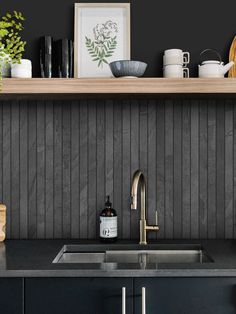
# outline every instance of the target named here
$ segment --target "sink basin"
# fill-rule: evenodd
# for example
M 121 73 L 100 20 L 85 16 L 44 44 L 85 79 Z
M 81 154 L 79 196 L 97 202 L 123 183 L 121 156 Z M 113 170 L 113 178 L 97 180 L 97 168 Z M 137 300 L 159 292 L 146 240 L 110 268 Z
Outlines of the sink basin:
M 151 250 L 149 246 L 147 249 L 140 249 L 129 247 L 125 249 L 117 248 L 111 248 L 104 250 L 99 247 L 90 251 L 85 249 L 81 246 L 73 245 L 65 245 L 55 258 L 52 263 L 66 263 L 89 264 L 107 264 L 111 263 L 122 264 L 145 264 L 178 263 L 203 263 L 212 262 L 211 258 L 207 254 L 199 245 L 185 247 L 181 246 L 154 246 Z
M 105 263 L 106 259 L 106 253 L 104 252 L 79 252 L 78 253 L 74 252 L 62 252 L 64 253 L 59 253 L 58 255 L 53 262 L 54 263 L 73 263 L 88 264 L 101 263 Z
M 152 263 L 156 264 L 163 263 L 202 263 L 203 261 L 204 253 L 200 250 L 188 250 L 184 251 L 180 250 L 157 250 L 153 251 L 128 251 L 130 252 L 124 251 L 110 251 L 106 252 L 106 262 L 121 263 L 147 263 L 151 264 Z

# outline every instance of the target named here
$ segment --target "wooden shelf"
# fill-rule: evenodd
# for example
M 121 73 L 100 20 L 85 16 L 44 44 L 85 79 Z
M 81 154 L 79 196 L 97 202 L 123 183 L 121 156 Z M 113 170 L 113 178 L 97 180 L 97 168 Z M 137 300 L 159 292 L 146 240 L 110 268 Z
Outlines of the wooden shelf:
M 236 94 L 236 79 L 231 78 L 209 79 L 189 78 L 191 79 L 168 79 L 160 78 L 118 79 L 114 78 L 90 79 L 43 79 L 35 78 L 33 79 L 3 79 L 2 86 L 1 96 L 8 95 L 40 95 L 44 94 L 59 95 L 63 94 L 68 95 L 91 94 Z

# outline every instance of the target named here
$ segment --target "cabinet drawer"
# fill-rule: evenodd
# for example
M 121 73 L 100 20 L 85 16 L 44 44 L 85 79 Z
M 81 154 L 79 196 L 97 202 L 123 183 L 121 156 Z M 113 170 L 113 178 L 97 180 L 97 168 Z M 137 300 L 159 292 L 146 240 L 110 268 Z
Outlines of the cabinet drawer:
M 25 286 L 25 313 L 28 314 L 105 314 L 121 314 L 122 306 L 122 287 L 126 287 L 126 295 L 127 293 L 126 303 L 127 313 L 132 314 L 132 302 L 131 298 L 132 294 L 132 279 L 118 278 L 38 278 L 26 279 Z
M 236 278 L 142 278 L 134 280 L 134 285 L 135 295 L 140 295 L 142 287 L 146 287 L 146 312 L 153 314 L 232 314 L 236 314 Z M 141 306 L 142 301 L 140 296 L 137 296 L 135 304 L 135 314 L 141 314 Z
M 23 279 L 13 278 L 0 278 L 0 313 L 5 314 L 23 314 Z

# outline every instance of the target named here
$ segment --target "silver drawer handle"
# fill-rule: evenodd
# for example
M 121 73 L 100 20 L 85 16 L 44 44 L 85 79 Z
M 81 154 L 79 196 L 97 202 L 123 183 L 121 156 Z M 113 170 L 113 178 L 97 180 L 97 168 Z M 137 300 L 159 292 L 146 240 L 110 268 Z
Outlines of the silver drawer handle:
M 122 287 L 122 314 L 126 314 L 126 288 L 124 287 Z
M 146 288 L 144 287 L 142 287 L 142 314 L 146 314 Z

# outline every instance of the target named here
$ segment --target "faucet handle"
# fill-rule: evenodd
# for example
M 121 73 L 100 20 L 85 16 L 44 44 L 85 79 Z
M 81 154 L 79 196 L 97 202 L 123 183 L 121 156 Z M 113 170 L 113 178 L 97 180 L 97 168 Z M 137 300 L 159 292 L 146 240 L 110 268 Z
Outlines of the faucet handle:
M 158 225 L 158 213 L 156 209 L 155 219 L 156 225 L 157 227 Z
M 130 200 L 131 210 L 137 210 L 137 199 L 132 195 L 131 194 Z

